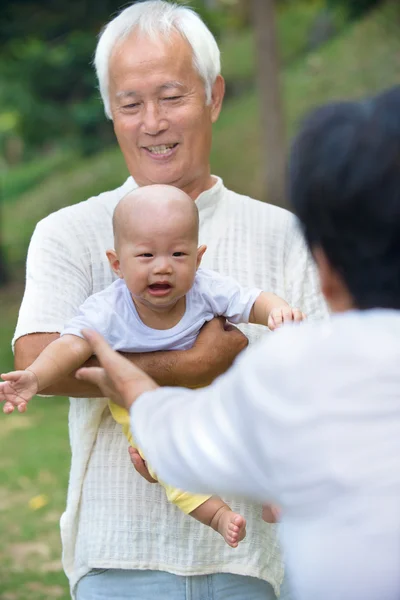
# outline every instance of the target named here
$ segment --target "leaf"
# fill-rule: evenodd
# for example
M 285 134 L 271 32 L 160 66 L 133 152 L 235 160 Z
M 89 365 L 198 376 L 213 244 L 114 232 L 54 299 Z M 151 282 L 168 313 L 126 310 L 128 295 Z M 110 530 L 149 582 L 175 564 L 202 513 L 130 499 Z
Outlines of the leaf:
M 36 511 L 42 508 L 48 504 L 49 500 L 48 496 L 44 494 L 40 494 L 31 498 L 28 503 L 30 509 Z

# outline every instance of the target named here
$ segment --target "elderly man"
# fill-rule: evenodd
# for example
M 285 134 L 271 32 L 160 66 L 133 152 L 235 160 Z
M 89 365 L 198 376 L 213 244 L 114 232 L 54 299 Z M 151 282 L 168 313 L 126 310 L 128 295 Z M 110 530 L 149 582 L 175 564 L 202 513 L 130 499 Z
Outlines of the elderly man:
M 24 368 L 55 338 L 87 297 L 113 282 L 105 251 L 112 246 L 111 216 L 118 201 L 137 185 L 156 183 L 173 184 L 188 193 L 200 210 L 200 243 L 208 245 L 204 266 L 237 278 L 242 285 L 254 285 L 274 292 L 301 309 L 312 319 L 324 317 L 325 310 L 303 240 L 290 213 L 239 195 L 225 188 L 220 178 L 211 175 L 209 159 L 213 124 L 219 116 L 224 94 L 218 47 L 210 32 L 192 10 L 160 0 L 153 0 L 129 6 L 106 26 L 98 42 L 95 63 L 106 114 L 113 122 L 115 133 L 131 176 L 118 188 L 51 215 L 37 225 L 28 254 L 26 290 L 15 335 L 16 368 Z M 173 599 L 196 598 L 268 600 L 278 595 L 283 575 L 274 528 L 262 522 L 260 506 L 229 498 L 231 507 L 245 516 L 248 526 L 247 540 L 235 551 L 225 546 L 213 532 L 184 516 L 167 502 L 162 489 L 137 476 L 129 460 L 124 436 L 109 414 L 106 400 L 92 400 L 102 395 L 96 387 L 75 380 L 73 375 L 50 389 L 46 393 L 71 396 L 69 423 L 72 457 L 67 506 L 61 520 L 64 567 L 77 600 L 108 598 Z M 219 319 L 207 325 L 192 350 L 129 357 L 161 384 L 194 387 L 207 384 L 228 367 L 248 341 L 237 329 L 225 330 Z M 252 341 L 261 334 L 256 326 L 245 330 Z M 157 528 L 151 525 L 157 517 Z

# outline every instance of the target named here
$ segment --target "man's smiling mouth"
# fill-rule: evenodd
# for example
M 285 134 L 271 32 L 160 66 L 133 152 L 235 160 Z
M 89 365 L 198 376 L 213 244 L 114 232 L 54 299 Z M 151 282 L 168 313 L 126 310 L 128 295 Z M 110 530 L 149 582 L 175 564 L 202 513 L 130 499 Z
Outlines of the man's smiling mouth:
M 177 143 L 173 143 L 171 144 L 167 144 L 148 146 L 144 147 L 144 149 L 148 151 L 150 153 L 156 155 L 162 155 L 167 154 L 178 145 Z

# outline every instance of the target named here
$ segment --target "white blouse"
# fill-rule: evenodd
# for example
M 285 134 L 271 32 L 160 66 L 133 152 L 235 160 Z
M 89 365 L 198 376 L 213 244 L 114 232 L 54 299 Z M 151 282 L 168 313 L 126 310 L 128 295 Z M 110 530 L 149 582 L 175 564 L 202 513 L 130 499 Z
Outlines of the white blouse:
M 282 507 L 282 543 L 295 600 L 400 600 L 400 311 L 349 312 L 335 316 L 330 323 L 288 326 L 254 347 L 227 373 L 216 380 L 209 388 L 193 391 L 177 388 L 164 388 L 142 395 L 131 408 L 131 424 L 133 435 L 161 479 L 179 488 L 198 493 L 216 493 L 238 495 L 262 502 L 273 501 Z

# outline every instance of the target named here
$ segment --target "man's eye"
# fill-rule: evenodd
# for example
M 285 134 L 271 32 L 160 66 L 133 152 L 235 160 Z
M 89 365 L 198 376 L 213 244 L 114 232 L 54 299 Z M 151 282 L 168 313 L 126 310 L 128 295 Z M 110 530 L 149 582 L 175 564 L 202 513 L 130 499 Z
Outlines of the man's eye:
M 170 96 L 172 97 L 167 97 L 163 98 L 163 100 L 172 101 L 177 100 L 183 97 L 181 96 Z
M 136 109 L 141 105 L 138 103 L 131 103 L 133 104 L 124 105 L 123 108 L 124 109 L 128 110 L 131 109 Z
M 187 255 L 183 252 L 174 252 L 173 255 L 175 257 L 181 257 Z

